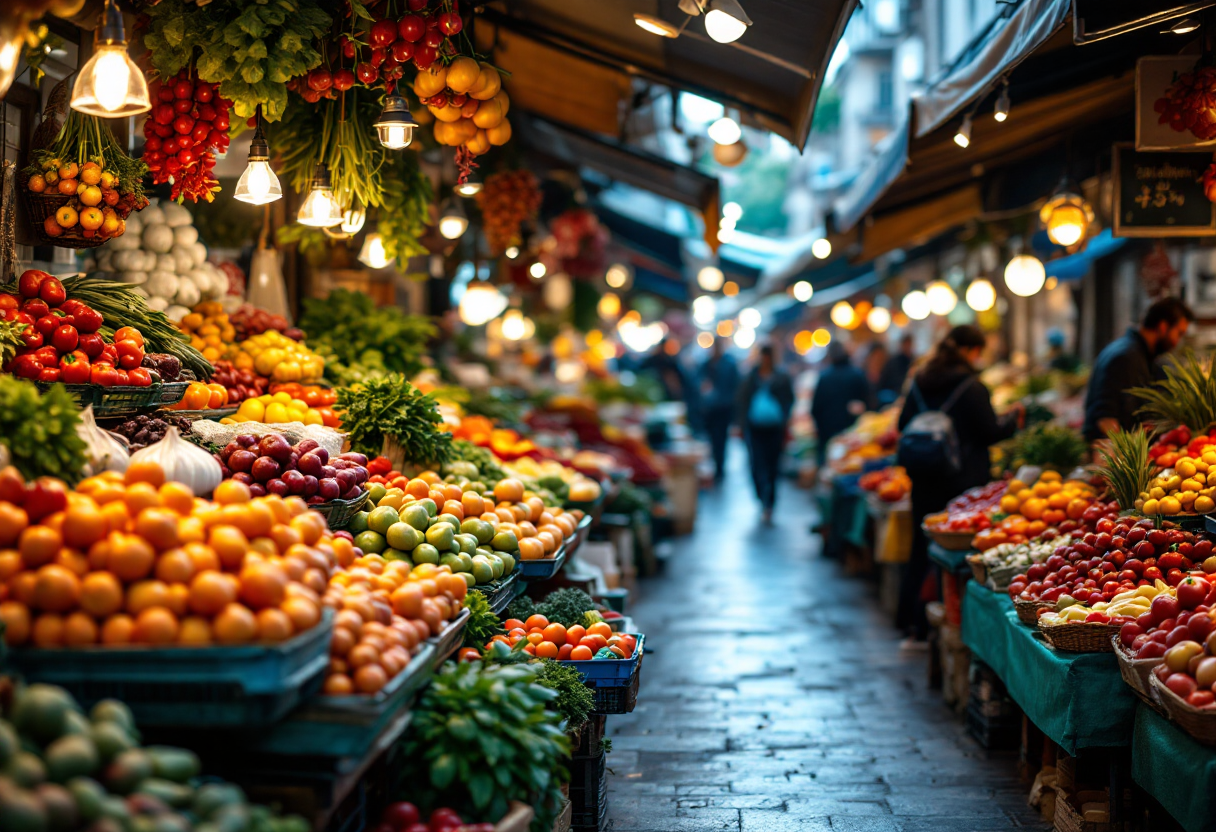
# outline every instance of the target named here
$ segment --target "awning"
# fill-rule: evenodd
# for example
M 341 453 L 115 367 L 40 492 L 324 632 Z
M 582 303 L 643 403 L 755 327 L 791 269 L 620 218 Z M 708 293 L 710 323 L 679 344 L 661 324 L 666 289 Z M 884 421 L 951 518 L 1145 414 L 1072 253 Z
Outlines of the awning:
M 674 0 L 492 0 L 476 19 L 476 41 L 480 50 L 493 53 L 495 62 L 522 67 L 521 86 L 555 90 L 555 101 L 546 101 L 544 95 L 530 96 L 529 109 L 589 129 L 601 129 L 563 115 L 566 98 L 585 95 L 582 75 L 594 67 L 606 84 L 612 73 L 625 82 L 634 77 L 707 97 L 740 110 L 759 126 L 771 130 L 801 148 L 807 139 L 824 72 L 857 0 L 743 0 L 742 4 L 753 23 L 739 40 L 730 45 L 713 42 L 704 32 L 703 18 L 691 19 L 677 38 L 664 38 L 645 32 L 634 23 L 634 13 L 652 15 L 678 27 L 686 18 Z M 597 108 L 602 103 L 588 100 L 574 108 Z M 562 62 L 549 60 L 556 52 L 566 56 Z M 538 48 L 535 56 L 528 56 L 529 46 Z M 596 113 L 596 124 L 603 126 L 602 114 Z M 514 96 L 513 79 L 505 83 Z
M 1044 264 L 1047 277 L 1055 277 L 1061 281 L 1075 281 L 1084 278 L 1089 272 L 1094 261 L 1113 253 L 1123 247 L 1128 242 L 1128 238 L 1114 238 L 1110 229 L 1105 229 L 1099 235 L 1089 242 L 1085 249 L 1077 253 L 1049 261 Z

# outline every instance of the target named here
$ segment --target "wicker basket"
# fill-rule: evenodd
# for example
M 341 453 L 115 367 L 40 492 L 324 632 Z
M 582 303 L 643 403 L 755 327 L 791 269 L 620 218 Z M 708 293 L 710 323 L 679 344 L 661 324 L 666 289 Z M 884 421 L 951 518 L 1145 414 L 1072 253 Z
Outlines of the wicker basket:
M 44 223 L 48 217 L 53 217 L 60 208 L 75 199 L 75 195 L 64 195 L 57 193 L 35 193 L 28 189 L 29 177 L 22 172 L 18 177 L 17 187 L 29 218 L 30 230 L 34 245 L 46 245 L 77 249 L 95 248 L 104 244 L 108 239 L 97 236 L 86 238 L 83 234 L 84 230 L 79 223 L 71 229 L 63 229 L 61 235 L 53 237 L 46 233 Z
M 967 556 L 966 561 L 971 569 L 974 580 L 981 585 L 987 585 L 988 570 L 981 554 L 978 553 Z
M 364 491 L 361 495 L 350 500 L 335 500 L 310 506 L 310 508 L 320 513 L 325 517 L 328 527 L 332 530 L 340 530 L 346 528 L 355 515 L 359 511 L 366 505 L 370 498 L 370 491 Z
M 63 385 L 81 409 L 92 405 L 96 419 L 108 419 L 131 416 L 159 409 L 163 403 L 163 385 L 154 384 L 148 387 L 118 386 L 107 388 L 92 384 L 72 384 Z M 44 392 L 50 388 L 51 384 L 39 382 L 37 387 Z
M 1170 720 L 1176 723 L 1187 733 L 1203 744 L 1216 746 L 1216 709 L 1198 709 L 1188 704 L 1165 686 L 1155 674 L 1151 674 L 1149 683 L 1152 693 L 1163 708 Z
M 1038 629 L 1055 649 L 1068 652 L 1085 653 L 1112 652 L 1113 648 L 1110 635 L 1117 635 L 1121 625 L 1086 622 L 1068 622 L 1057 624 L 1045 624 L 1041 618 L 1037 622 Z
M 1024 566 L 1004 566 L 988 568 L 987 573 L 988 575 L 987 586 L 994 591 L 1001 592 L 1007 592 L 1009 584 L 1016 575 L 1024 571 L 1028 567 Z
M 1163 657 L 1147 659 L 1136 659 L 1123 645 L 1118 632 L 1111 636 L 1112 647 L 1117 659 L 1122 678 L 1140 699 L 1155 710 L 1164 714 L 1164 710 L 1156 698 L 1149 681 L 1154 669 L 1163 661 Z
M 928 537 L 944 549 L 951 551 L 969 551 L 973 549 L 972 542 L 975 536 L 975 532 L 957 532 L 936 530 L 926 525 L 921 526 Z
M 1013 602 L 1018 619 L 1024 624 L 1031 626 L 1037 626 L 1039 610 L 1052 609 L 1054 605 L 1046 602 L 1038 601 L 1027 601 L 1015 599 Z

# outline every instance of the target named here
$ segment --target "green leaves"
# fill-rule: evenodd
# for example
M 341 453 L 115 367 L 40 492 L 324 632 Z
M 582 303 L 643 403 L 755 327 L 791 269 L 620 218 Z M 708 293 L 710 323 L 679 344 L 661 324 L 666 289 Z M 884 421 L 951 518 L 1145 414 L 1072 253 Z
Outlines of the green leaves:
M 343 411 L 343 428 L 348 432 L 352 449 L 372 456 L 380 454 L 386 437 L 393 437 L 404 452 L 407 462 L 426 465 L 442 464 L 451 457 L 452 434 L 439 428 L 442 421 L 436 402 L 431 396 L 423 394 L 402 376 L 396 374 L 368 380 L 355 386 L 339 388 L 336 407 Z
M 505 633 L 498 616 L 494 614 L 487 599 L 481 592 L 473 591 L 466 595 L 464 607 L 470 611 L 470 617 L 466 625 L 463 644 L 467 647 L 474 647 L 479 649 L 495 635 Z
M 552 706 L 564 719 L 569 730 L 577 730 L 585 723 L 594 709 L 595 703 L 594 695 L 583 682 L 581 673 L 573 668 L 550 659 L 543 659 L 541 672 L 538 680 L 540 684 L 557 692 Z
M 412 376 L 422 369 L 426 344 L 438 332 L 429 318 L 406 314 L 395 306 L 379 306 L 366 294 L 337 288 L 324 299 L 304 299 L 300 326 L 308 335 L 311 346 L 326 348 L 327 375 L 341 381 L 360 380 L 342 377 L 344 368 L 356 365 L 369 365 L 380 370 L 367 375 L 380 375 L 390 371 Z
M 0 377 L 0 444 L 8 449 L 11 462 L 27 480 L 43 476 L 54 476 L 72 483 L 77 480 L 86 461 L 84 441 L 76 433 L 81 420 L 75 402 L 62 385 L 55 384 L 43 395 L 32 382 L 5 375 Z
M 1173 356 L 1164 369 L 1166 378 L 1146 388 L 1134 388 L 1129 391 L 1146 402 L 1137 413 L 1159 423 L 1158 427 L 1165 429 L 1184 424 L 1195 432 L 1205 432 L 1216 420 L 1216 380 L 1211 373 L 1210 358 L 1206 367 L 1192 351 L 1188 350 L 1181 355 Z
M 1098 446 L 1102 462 L 1098 472 L 1105 480 L 1113 493 L 1120 508 L 1124 510 L 1132 510 L 1140 494 L 1148 488 L 1151 478 L 1149 460 L 1149 446 L 1148 435 L 1142 426 L 1132 431 L 1114 430 L 1108 434 L 1109 447 Z

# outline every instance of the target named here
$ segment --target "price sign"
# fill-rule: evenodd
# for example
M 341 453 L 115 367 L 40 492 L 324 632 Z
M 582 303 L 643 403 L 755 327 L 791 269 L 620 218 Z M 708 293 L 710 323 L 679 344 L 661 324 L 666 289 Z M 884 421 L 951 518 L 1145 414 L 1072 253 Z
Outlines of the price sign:
M 1216 234 L 1216 207 L 1204 194 L 1202 176 L 1213 158 L 1209 153 L 1179 152 L 1149 152 L 1135 151 L 1131 144 L 1116 144 L 1114 148 L 1114 201 L 1116 206 L 1113 233 L 1117 237 L 1162 237 L 1203 236 Z

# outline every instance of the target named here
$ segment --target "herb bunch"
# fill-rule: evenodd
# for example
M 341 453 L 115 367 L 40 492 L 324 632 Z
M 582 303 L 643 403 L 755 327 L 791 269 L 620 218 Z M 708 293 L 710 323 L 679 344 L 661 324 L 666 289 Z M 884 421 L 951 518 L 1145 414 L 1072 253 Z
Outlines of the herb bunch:
M 536 613 L 544 616 L 551 622 L 560 623 L 567 628 L 576 625 L 583 625 L 586 612 L 595 608 L 595 604 L 591 597 L 584 591 L 572 587 L 557 590 L 549 594 L 536 608 Z
M 327 374 L 339 378 L 348 367 L 357 370 L 356 364 L 387 372 L 413 376 L 423 368 L 427 342 L 437 334 L 437 329 L 428 317 L 407 314 L 396 306 L 379 306 L 365 293 L 336 288 L 324 299 L 304 299 L 299 327 L 307 333 L 310 346 L 327 348 Z M 363 373 L 364 377 L 381 373 Z
M 393 436 L 405 452 L 407 463 L 437 465 L 449 461 L 452 451 L 452 434 L 440 429 L 442 419 L 434 398 L 421 392 L 402 375 L 390 374 L 338 390 L 336 408 L 343 411 L 343 429 L 348 432 L 352 449 L 370 456 L 380 455 L 386 437 Z
M 463 606 L 471 612 L 466 625 L 463 643 L 465 647 L 473 647 L 480 650 L 493 636 L 506 633 L 498 616 L 493 612 L 485 595 L 481 592 L 475 590 L 468 593 Z
M 541 685 L 556 691 L 558 696 L 550 705 L 565 719 L 567 731 L 575 731 L 581 728 L 587 721 L 595 707 L 595 697 L 591 690 L 584 684 L 581 673 L 572 667 L 551 659 L 540 659 L 541 669 L 538 680 Z
M 51 476 L 70 482 L 77 480 L 86 462 L 86 445 L 77 433 L 80 417 L 75 401 L 62 385 L 55 384 L 44 394 L 31 382 L 0 374 L 0 445 L 7 447 L 10 461 L 28 481 L 43 476 Z

